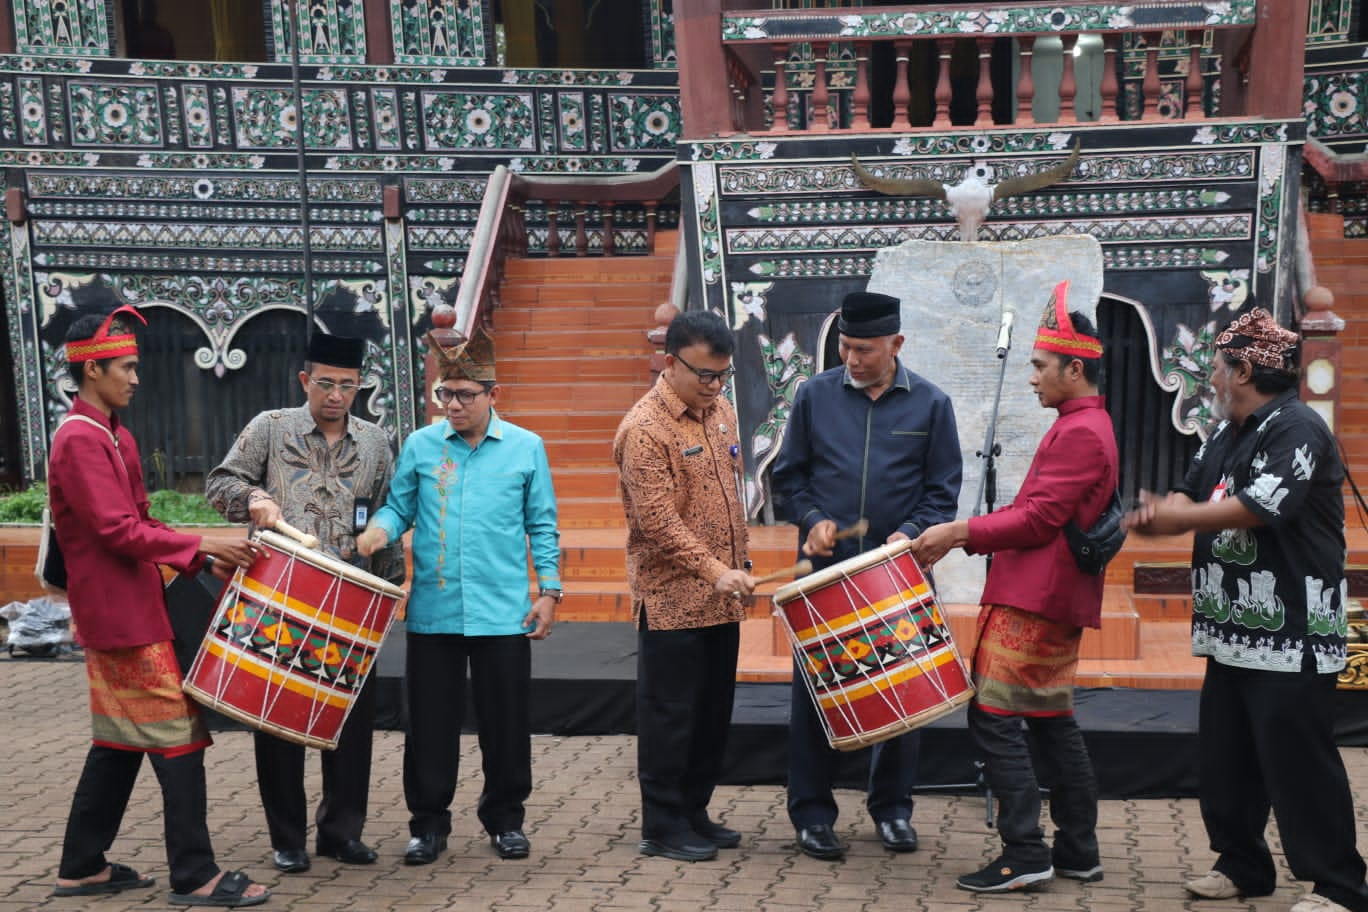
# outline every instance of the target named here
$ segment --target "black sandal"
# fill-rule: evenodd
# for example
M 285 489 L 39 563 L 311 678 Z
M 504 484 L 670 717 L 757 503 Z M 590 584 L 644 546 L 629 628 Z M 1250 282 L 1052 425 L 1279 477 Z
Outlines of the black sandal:
M 69 885 L 55 885 L 52 895 L 57 897 L 94 896 L 119 893 L 127 890 L 151 887 L 156 881 L 150 877 L 143 877 L 127 865 L 110 863 L 110 876 L 107 880 Z
M 258 896 L 246 897 L 245 892 L 254 883 L 247 875 L 240 871 L 225 872 L 210 895 L 170 893 L 169 902 L 180 905 L 236 908 L 259 905 L 267 901 L 271 895 L 270 889 Z

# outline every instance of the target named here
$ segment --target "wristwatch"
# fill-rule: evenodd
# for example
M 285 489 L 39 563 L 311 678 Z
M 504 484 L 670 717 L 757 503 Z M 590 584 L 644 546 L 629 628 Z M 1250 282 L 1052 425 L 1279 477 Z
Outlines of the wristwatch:
M 544 587 L 539 589 L 539 597 L 552 597 L 558 605 L 563 599 L 564 595 L 563 590 L 556 588 L 548 588 Z

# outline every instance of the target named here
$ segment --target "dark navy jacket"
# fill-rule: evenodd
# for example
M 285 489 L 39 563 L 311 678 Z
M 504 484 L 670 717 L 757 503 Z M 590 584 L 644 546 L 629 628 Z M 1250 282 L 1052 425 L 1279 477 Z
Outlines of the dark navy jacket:
M 836 542 L 833 557 L 813 559 L 817 570 L 883 544 L 888 536 L 898 530 L 915 539 L 927 527 L 955 519 L 962 469 L 959 440 L 951 400 L 938 387 L 899 364 L 894 384 L 875 401 L 848 383 L 844 365 L 818 374 L 799 387 L 772 474 L 772 486 L 778 515 L 800 527 L 800 545 L 816 522 L 829 518 L 844 529 L 863 517 L 870 523 L 866 537 Z

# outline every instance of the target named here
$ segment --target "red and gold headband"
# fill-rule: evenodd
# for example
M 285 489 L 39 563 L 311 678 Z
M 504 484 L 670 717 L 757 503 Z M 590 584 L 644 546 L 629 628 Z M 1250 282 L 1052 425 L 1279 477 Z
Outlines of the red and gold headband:
M 90 339 L 66 342 L 66 355 L 68 363 L 76 363 L 135 355 L 138 353 L 136 336 L 130 333 L 113 336 L 108 335 L 111 326 L 117 316 L 126 313 L 132 315 L 146 326 L 146 321 L 137 310 L 125 304 L 110 313 L 98 330 Z
M 1215 347 L 1228 353 L 1235 358 L 1277 370 L 1290 371 L 1299 341 L 1297 333 L 1281 327 L 1268 311 L 1260 307 L 1255 307 L 1235 320 L 1215 338 Z
M 1103 349 L 1099 339 L 1077 332 L 1069 315 L 1068 302 L 1069 281 L 1065 280 L 1059 283 L 1054 289 L 1043 313 L 1034 344 L 1036 348 L 1072 357 L 1087 359 L 1096 359 L 1101 357 Z

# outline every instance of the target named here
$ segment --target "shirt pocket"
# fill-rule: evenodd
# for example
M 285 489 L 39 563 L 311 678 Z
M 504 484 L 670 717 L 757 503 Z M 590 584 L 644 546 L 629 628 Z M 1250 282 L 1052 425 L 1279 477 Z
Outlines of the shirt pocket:
M 929 433 L 924 430 L 896 429 L 891 430 L 889 436 L 895 450 L 901 454 L 910 455 L 915 459 L 920 459 L 926 452 L 929 442 Z

